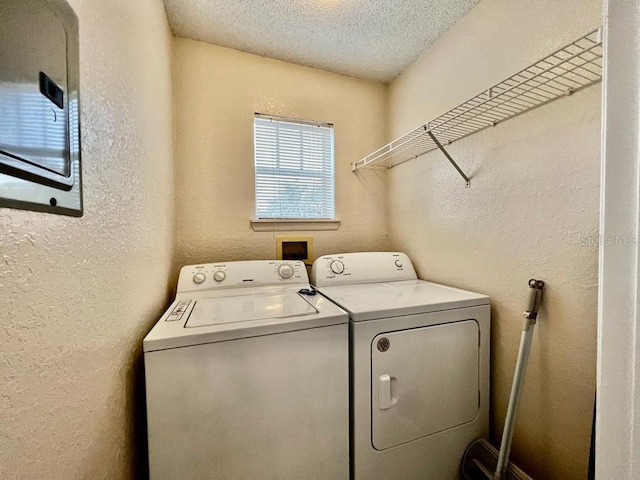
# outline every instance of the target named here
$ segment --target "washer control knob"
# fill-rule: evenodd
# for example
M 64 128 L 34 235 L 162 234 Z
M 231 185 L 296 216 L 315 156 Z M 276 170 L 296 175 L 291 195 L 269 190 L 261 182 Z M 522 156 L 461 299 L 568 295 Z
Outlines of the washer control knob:
M 288 279 L 292 277 L 294 273 L 294 270 L 292 266 L 288 264 L 281 264 L 278 268 L 277 270 L 279 275 L 282 279 Z
M 200 272 L 197 273 L 193 275 L 193 282 L 197 284 L 201 284 L 202 283 L 206 280 L 206 276 L 204 273 Z
M 343 273 L 344 269 L 344 265 L 341 261 L 337 260 L 331 262 L 330 267 L 331 271 L 335 274 L 339 274 Z
M 401 268 L 403 266 L 401 261 L 398 259 L 396 260 L 395 261 L 395 265 L 399 268 Z
M 225 280 L 226 278 L 226 274 L 224 271 L 220 271 L 220 270 L 214 273 L 213 277 L 216 282 L 221 282 Z

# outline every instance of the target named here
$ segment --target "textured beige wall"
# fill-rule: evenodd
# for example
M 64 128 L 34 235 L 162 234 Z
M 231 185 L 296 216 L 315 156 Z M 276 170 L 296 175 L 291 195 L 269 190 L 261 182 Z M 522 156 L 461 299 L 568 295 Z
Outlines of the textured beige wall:
M 371 171 L 356 175 L 350 171 L 350 163 L 385 142 L 386 87 L 380 83 L 365 81 L 244 53 L 186 39 L 176 38 L 174 50 L 174 83 L 176 142 L 176 195 L 178 260 L 181 265 L 209 261 L 275 258 L 275 232 L 253 232 L 248 221 L 254 216 L 253 115 L 257 112 L 330 122 L 335 124 L 336 216 L 342 223 L 338 231 L 304 232 L 314 237 L 314 256 L 340 251 L 377 250 L 387 247 L 385 177 L 383 172 Z
M 71 4 L 79 17 L 80 33 L 84 215 L 80 219 L 0 208 L 0 347 L 0 479 L 114 479 L 137 478 L 135 461 L 145 464 L 140 421 L 144 422 L 140 372 L 141 340 L 166 304 L 173 257 L 174 208 L 173 197 L 171 74 L 171 37 L 161 0 L 111 1 L 72 0 Z
M 470 190 L 440 152 L 433 152 L 389 171 L 389 226 L 392 248 L 405 251 L 414 259 L 421 277 L 486 293 L 492 297 L 492 441 L 499 442 L 521 332 L 521 314 L 526 305 L 527 279 L 537 276 L 547 282 L 545 306 L 537 326 L 514 439 L 513 458 L 536 479 L 586 479 L 595 384 L 597 271 L 597 246 L 581 246 L 581 236 L 597 236 L 598 220 L 600 133 L 600 85 L 538 109 L 451 145 L 448 151 L 472 177 Z M 601 6 L 597 0 L 541 1 L 484 0 L 393 83 L 390 89 L 390 135 L 398 136 L 449 109 L 600 24 Z

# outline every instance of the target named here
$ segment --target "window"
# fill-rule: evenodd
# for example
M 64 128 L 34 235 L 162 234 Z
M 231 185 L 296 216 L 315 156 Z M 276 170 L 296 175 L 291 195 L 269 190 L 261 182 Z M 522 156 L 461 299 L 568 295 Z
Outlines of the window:
M 332 124 L 292 119 L 256 114 L 254 118 L 254 148 L 255 170 L 256 214 L 257 219 L 333 219 L 335 211 L 334 168 L 334 133 Z

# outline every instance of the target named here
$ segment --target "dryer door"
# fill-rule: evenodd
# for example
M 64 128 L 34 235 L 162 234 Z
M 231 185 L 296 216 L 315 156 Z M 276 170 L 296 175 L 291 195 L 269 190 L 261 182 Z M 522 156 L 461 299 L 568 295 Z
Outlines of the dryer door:
M 474 319 L 457 322 L 380 334 L 375 337 L 371 346 L 372 384 L 371 414 L 372 418 L 372 443 L 375 449 L 383 450 L 473 421 L 479 411 L 479 325 Z

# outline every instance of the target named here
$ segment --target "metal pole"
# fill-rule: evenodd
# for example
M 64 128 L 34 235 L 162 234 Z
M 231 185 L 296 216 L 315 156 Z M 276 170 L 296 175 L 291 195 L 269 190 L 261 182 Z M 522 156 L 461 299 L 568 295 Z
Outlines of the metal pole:
M 496 469 L 495 480 L 506 478 L 506 473 L 509 459 L 515 421 L 519 401 L 521 396 L 531 343 L 533 331 L 533 325 L 529 326 L 529 321 L 525 319 L 525 326 L 522 332 L 520 349 L 509 402 L 503 432 L 498 461 Z
M 500 480 L 507 477 L 507 472 L 515 422 L 518 406 L 522 392 L 534 328 L 536 322 L 538 310 L 542 299 L 542 290 L 545 282 L 533 279 L 529 281 L 530 293 L 529 310 L 525 311 L 523 315 L 525 318 L 522 331 L 520 347 L 505 421 L 497 465 L 494 480 Z

